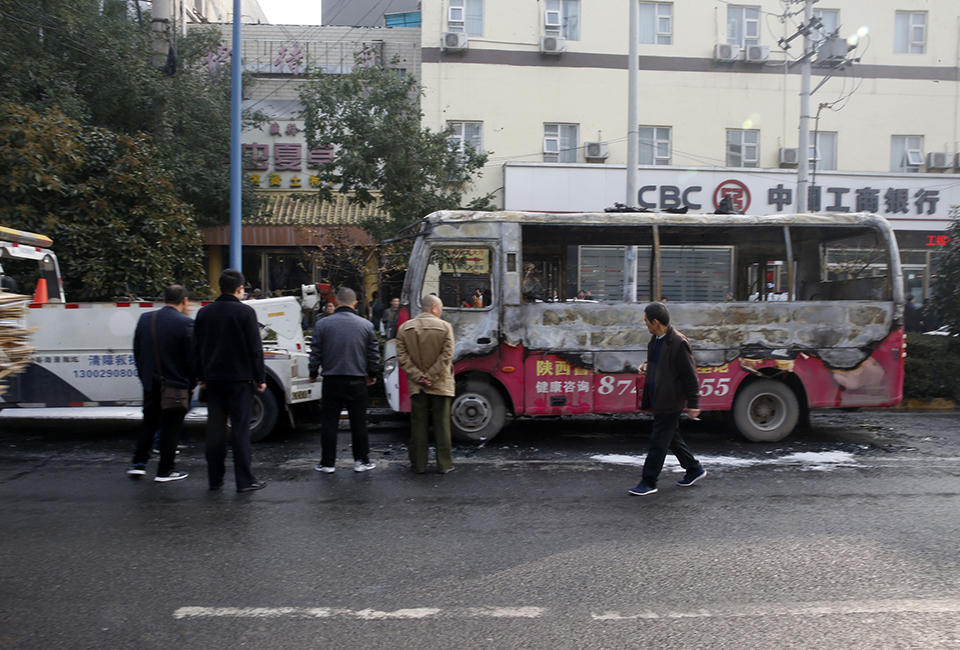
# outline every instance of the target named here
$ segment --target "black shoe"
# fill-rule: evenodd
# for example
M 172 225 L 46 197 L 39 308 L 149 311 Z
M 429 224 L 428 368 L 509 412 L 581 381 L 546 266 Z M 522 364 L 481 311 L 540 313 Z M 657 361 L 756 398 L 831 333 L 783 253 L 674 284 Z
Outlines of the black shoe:
M 685 473 L 684 477 L 677 482 L 678 485 L 686 487 L 691 486 L 699 480 L 707 475 L 706 470 L 701 467 L 699 469 L 689 470 Z
M 221 482 L 209 485 L 209 490 L 214 491 L 220 490 L 223 486 L 223 482 L 221 480 Z
M 251 492 L 265 488 L 267 484 L 264 480 L 259 482 L 255 482 L 250 485 L 246 486 L 242 488 L 238 488 L 237 491 L 239 493 Z

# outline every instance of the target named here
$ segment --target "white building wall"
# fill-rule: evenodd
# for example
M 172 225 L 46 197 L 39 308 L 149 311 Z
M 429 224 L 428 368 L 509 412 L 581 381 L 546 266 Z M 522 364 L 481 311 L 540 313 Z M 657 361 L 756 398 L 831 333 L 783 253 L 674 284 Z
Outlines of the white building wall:
M 626 98 L 629 5 L 625 2 L 580 1 L 580 40 L 566 42 L 566 51 L 558 56 L 539 55 L 544 3 L 509 0 L 483 0 L 483 37 L 470 37 L 468 49 L 463 53 L 441 52 L 441 37 L 446 30 L 449 0 L 424 0 L 422 7 L 424 126 L 441 129 L 450 121 L 483 121 L 483 146 L 491 159 L 474 194 L 499 190 L 504 184 L 502 165 L 508 161 L 541 161 L 544 122 L 579 123 L 579 144 L 598 139 L 609 143 L 609 164 L 626 162 Z M 891 135 L 923 135 L 925 151 L 960 152 L 960 4 L 953 0 L 822 0 L 816 8 L 838 9 L 842 35 L 851 35 L 864 26 L 868 31 L 851 54 L 862 60 L 824 83 L 811 99 L 811 114 L 815 114 L 819 103 L 841 102 L 820 112 L 819 130 L 837 133 L 837 171 L 890 172 Z M 640 124 L 671 127 L 673 166 L 725 166 L 726 128 L 760 129 L 760 168 L 779 168 L 779 148 L 798 146 L 800 66 L 787 70 L 787 55 L 777 45 L 777 39 L 791 35 L 803 16 L 794 16 L 781 24 L 784 3 L 772 0 L 742 3 L 761 7 L 760 44 L 771 47 L 767 64 L 713 62 L 714 45 L 726 42 L 727 3 L 716 0 L 678 0 L 673 3 L 673 42 L 668 45 L 640 45 Z M 926 51 L 922 54 L 894 54 L 894 30 L 896 10 L 927 11 Z M 795 39 L 788 56 L 798 56 L 802 49 L 801 39 Z M 823 80 L 823 69 L 814 67 L 813 86 Z M 952 173 L 948 182 L 960 182 Z

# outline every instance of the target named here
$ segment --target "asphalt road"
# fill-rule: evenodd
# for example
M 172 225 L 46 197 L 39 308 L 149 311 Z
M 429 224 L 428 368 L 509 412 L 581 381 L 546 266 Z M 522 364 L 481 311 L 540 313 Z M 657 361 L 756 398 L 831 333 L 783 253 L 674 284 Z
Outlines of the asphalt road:
M 343 431 L 339 471 L 324 476 L 312 471 L 319 445 L 316 429 L 296 430 L 254 447 L 256 472 L 271 484 L 252 495 L 207 491 L 200 430 L 195 427 L 177 465 L 191 477 L 171 485 L 129 480 L 123 475 L 132 449 L 133 427 L 128 423 L 3 424 L 0 446 L 0 647 L 31 648 L 575 648 L 960 647 L 960 413 L 863 412 L 814 415 L 812 428 L 778 444 L 743 443 L 718 422 L 684 423 L 688 443 L 703 460 L 710 474 L 693 488 L 675 487 L 676 467 L 667 466 L 656 495 L 634 498 L 625 492 L 638 481 L 649 419 L 520 422 L 482 448 L 456 447 L 456 473 L 413 475 L 406 468 L 403 430 L 384 422 L 371 434 L 377 469 L 361 475 L 350 471 L 347 432 Z

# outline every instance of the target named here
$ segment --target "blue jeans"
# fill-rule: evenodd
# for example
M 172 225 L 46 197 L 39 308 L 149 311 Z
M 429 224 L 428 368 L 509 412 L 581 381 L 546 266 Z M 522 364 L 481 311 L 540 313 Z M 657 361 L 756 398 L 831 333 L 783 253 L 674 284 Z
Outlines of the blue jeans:
M 680 412 L 655 413 L 651 435 L 650 446 L 642 471 L 642 482 L 651 487 L 655 487 L 668 450 L 676 456 L 681 466 L 687 471 L 699 469 L 701 465 L 687 447 L 679 431 Z

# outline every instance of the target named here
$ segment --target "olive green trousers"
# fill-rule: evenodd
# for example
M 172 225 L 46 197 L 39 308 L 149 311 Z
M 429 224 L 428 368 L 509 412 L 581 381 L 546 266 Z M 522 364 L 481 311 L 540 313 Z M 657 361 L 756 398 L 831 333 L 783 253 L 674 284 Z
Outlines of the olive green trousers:
M 436 448 L 437 470 L 443 473 L 453 468 L 450 417 L 452 397 L 427 394 L 422 392 L 411 396 L 411 433 L 408 449 L 412 471 L 423 473 L 427 467 L 429 438 L 428 432 L 429 424 L 432 418 Z

